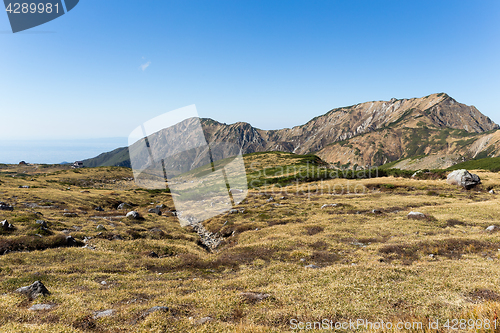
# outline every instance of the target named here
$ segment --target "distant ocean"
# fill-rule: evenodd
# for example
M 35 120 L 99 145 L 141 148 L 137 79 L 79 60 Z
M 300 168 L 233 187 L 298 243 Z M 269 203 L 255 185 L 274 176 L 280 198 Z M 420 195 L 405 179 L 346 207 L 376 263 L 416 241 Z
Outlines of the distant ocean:
M 16 164 L 23 160 L 28 163 L 51 164 L 55 164 L 63 162 L 68 162 L 72 163 L 75 161 L 94 157 L 104 152 L 110 151 L 120 147 L 128 146 L 128 138 L 104 138 L 100 139 L 62 140 L 11 140 L 13 141 L 0 140 L 0 163 L 12 164 Z

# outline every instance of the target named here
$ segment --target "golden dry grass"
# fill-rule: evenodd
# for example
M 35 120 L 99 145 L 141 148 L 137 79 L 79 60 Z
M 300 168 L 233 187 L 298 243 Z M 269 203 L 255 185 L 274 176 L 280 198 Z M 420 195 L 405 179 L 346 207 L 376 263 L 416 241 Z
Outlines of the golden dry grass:
M 87 244 L 95 248 L 63 247 L 27 252 L 11 252 L 0 256 L 0 332 L 290 332 L 292 318 L 304 322 L 326 319 L 340 322 L 348 320 L 421 321 L 454 319 L 494 319 L 500 308 L 500 233 L 484 231 L 488 225 L 500 225 L 500 209 L 498 195 L 486 192 L 487 186 L 500 190 L 500 174 L 477 172 L 485 183 L 478 189 L 467 191 L 448 185 L 442 180 L 415 180 L 390 177 L 348 181 L 340 179 L 297 185 L 281 189 L 269 187 L 251 191 L 247 199 L 238 206 L 244 213 L 220 215 L 205 222 L 205 227 L 224 236 L 224 243 L 212 254 L 198 244 L 198 236 L 189 227 L 183 228 L 168 210 L 174 208 L 169 193 L 151 193 L 134 187 L 131 170 L 120 168 L 104 168 L 73 170 L 50 170 L 46 173 L 17 166 L 0 169 L 0 200 L 15 205 L 14 211 L 0 211 L 0 220 L 6 219 L 18 229 L 0 236 L 0 247 L 8 240 L 33 239 L 33 225 L 36 218 L 48 221 L 50 232 L 72 236 L 83 242 L 84 237 L 93 237 Z M 52 294 L 30 301 L 12 291 L 38 280 L 42 281 Z M 115 210 L 119 202 L 129 202 L 145 217 L 145 221 L 131 221 L 124 218 L 126 210 Z M 260 302 L 247 302 L 240 294 L 247 291 L 269 293 L 270 297 Z M 55 304 L 49 311 L 28 311 L 33 303 Z M 428 219 L 414 220 L 406 218 L 409 211 L 418 211 L 428 215 Z M 148 209 L 161 203 L 165 205 L 162 216 L 148 213 Z M 93 319 L 94 311 L 115 310 L 113 316 Z M 168 306 L 170 311 L 145 314 L 152 306 Z M 78 217 L 64 217 L 65 210 L 77 213 Z M 203 317 L 212 317 L 211 322 L 196 324 Z M 261 156 L 266 162 L 280 164 L 271 157 Z M 161 258 L 147 256 L 152 251 L 156 252 Z M 103 206 L 104 212 L 95 211 L 94 206 Z M 95 230 L 100 223 L 106 231 Z M 31 185 L 29 189 L 17 188 L 21 185 Z M 11 176 L 26 171 L 26 176 Z M 323 204 L 338 204 L 322 209 Z M 320 268 L 306 268 L 310 263 Z M 118 234 L 122 240 L 112 238 Z

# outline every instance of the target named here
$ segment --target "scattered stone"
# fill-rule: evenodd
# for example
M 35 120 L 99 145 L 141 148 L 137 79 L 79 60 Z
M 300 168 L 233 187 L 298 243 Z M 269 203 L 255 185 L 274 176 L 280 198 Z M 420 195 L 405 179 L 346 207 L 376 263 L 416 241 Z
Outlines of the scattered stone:
M 152 258 L 159 258 L 159 256 L 156 252 L 152 251 L 148 253 L 148 256 Z
M 435 257 L 435 255 L 433 254 L 429 254 L 429 257 L 432 259 L 436 258 Z
M 306 259 L 304 258 L 300 258 L 301 263 L 302 262 L 306 262 Z
M 371 212 L 371 213 L 376 214 L 382 214 L 382 211 L 378 209 L 373 209 Z
M 31 186 L 24 185 L 20 186 L 22 185 L 18 186 L 18 188 L 20 188 L 29 189 L 30 187 Z
M 162 215 L 162 214 L 161 210 L 158 208 L 152 208 L 147 211 L 150 213 L 156 214 L 160 216 Z
M 202 325 L 211 321 L 212 321 L 212 318 L 210 317 L 203 317 L 205 318 L 201 318 L 195 321 L 195 325 Z
M 495 225 L 491 225 L 490 227 L 489 225 L 486 229 L 486 231 L 491 232 L 495 231 L 497 228 Z
M 130 204 L 126 203 L 122 203 L 118 205 L 117 209 L 119 209 L 119 210 L 128 208 L 133 207 Z
M 28 310 L 34 311 L 38 311 L 49 310 L 53 308 L 54 306 L 55 305 L 47 304 L 33 304 Z
M 63 213 L 63 216 L 66 217 L 78 217 L 78 214 L 76 213 Z
M 315 269 L 319 269 L 320 267 L 316 265 L 312 264 L 308 265 L 306 265 L 305 268 Z
M 493 194 L 495 194 L 495 192 L 492 188 L 488 193 Z
M 39 225 L 41 225 L 41 227 L 48 228 L 48 226 L 46 222 L 47 221 L 41 220 L 36 220 L 36 222 L 35 223 Z
M 84 248 L 92 250 L 95 250 L 96 248 L 88 244 L 87 244 L 84 246 L 82 247 Z
M 17 289 L 15 292 L 25 295 L 30 299 L 34 299 L 39 296 L 42 295 L 42 296 L 49 295 L 50 293 L 41 281 L 35 281 L 34 283 L 28 286 L 22 287 Z
M 107 282 L 103 280 L 103 281 L 100 282 L 100 284 L 104 286 L 107 285 Z
M 108 317 L 114 315 L 115 311 L 116 310 L 110 309 L 109 310 L 99 311 L 95 312 L 93 317 L 91 318 L 96 319 L 104 317 Z
M 322 209 L 329 207 L 337 207 L 337 204 L 323 204 L 325 205 L 321 206 L 321 210 Z
M 13 206 L 9 205 L 4 202 L 0 202 L 0 210 L 12 211 L 14 209 Z
M 464 187 L 466 189 L 470 189 L 475 186 L 481 183 L 480 179 L 476 174 L 472 174 L 467 171 L 468 170 L 463 169 L 459 169 L 452 172 L 448 175 L 447 179 L 447 183 L 451 185 L 455 185 Z
M 146 316 L 154 312 L 168 312 L 169 310 L 169 308 L 165 306 L 155 306 L 144 312 L 143 316 Z
M 228 191 L 232 194 L 236 194 L 243 193 L 244 191 L 240 189 L 231 189 Z
M 164 204 L 160 204 L 155 207 L 159 209 L 164 209 L 166 206 Z
M 426 215 L 420 212 L 416 212 L 412 211 L 408 213 L 407 218 L 410 219 L 425 219 L 426 217 Z
M 265 293 L 251 292 L 244 292 L 240 293 L 240 297 L 241 297 L 247 301 L 250 302 L 256 302 L 261 301 L 270 297 L 270 294 Z
M 103 225 L 99 224 L 96 228 L 96 230 L 101 231 L 105 231 L 106 229 Z
M 217 234 L 211 232 L 206 229 L 205 228 L 201 223 L 191 223 L 191 225 L 194 231 L 200 236 L 200 240 L 201 244 L 209 250 L 212 251 L 216 249 L 221 243 L 222 242 L 222 238 Z M 234 232 L 233 230 L 233 234 L 234 236 Z
M 127 218 L 132 219 L 138 220 L 142 220 L 143 218 L 138 212 L 134 211 L 131 211 L 126 214 L 126 216 Z
M 87 190 L 84 190 L 80 191 L 80 193 L 89 193 L 91 192 Z
M 236 209 L 232 209 L 227 213 L 232 214 L 236 214 L 240 212 Z
M 69 246 L 74 246 L 78 245 L 78 242 L 70 235 L 66 237 L 66 244 Z
M 268 202 L 273 202 L 274 200 L 274 199 L 272 196 L 265 201 L 267 202 L 270 203 Z
M 120 235 L 116 234 L 114 235 L 113 235 L 112 239 L 115 240 L 123 240 L 123 237 Z
M 100 206 L 98 206 L 93 209 L 96 211 L 100 211 L 101 212 L 105 210 Z
M 15 227 L 6 220 L 4 220 L 0 222 L 0 227 L 5 231 L 10 231 L 15 229 Z

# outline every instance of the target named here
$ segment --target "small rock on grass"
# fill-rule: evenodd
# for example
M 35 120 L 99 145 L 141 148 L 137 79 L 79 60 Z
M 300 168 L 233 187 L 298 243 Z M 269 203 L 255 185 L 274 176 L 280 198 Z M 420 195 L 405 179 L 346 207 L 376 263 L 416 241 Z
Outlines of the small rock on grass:
M 410 211 L 412 212 L 408 213 L 407 218 L 412 219 L 422 219 L 426 218 L 426 215 L 420 212 L 418 212 Z
M 29 310 L 34 311 L 38 311 L 49 310 L 53 308 L 54 306 L 55 305 L 47 304 L 33 304 L 29 309 Z
M 306 265 L 305 268 L 315 269 L 319 269 L 320 267 L 316 265 L 312 264 L 308 265 Z
M 8 230 L 12 230 L 16 228 L 6 220 L 4 220 L 0 222 L 0 226 L 2 229 L 7 231 Z
M 489 225 L 486 229 L 486 231 L 491 232 L 495 231 L 497 228 L 495 225 L 491 225 L 490 227 Z
M 270 294 L 265 293 L 251 292 L 244 292 L 240 293 L 240 297 L 241 297 L 247 301 L 252 302 L 256 302 L 261 301 L 270 297 Z
M 95 312 L 93 317 L 91 318 L 96 319 L 104 317 L 108 317 L 114 315 L 115 311 L 116 310 L 111 309 L 107 309 L 109 310 L 99 311 Z
M 196 325 L 202 325 L 211 321 L 212 321 L 212 318 L 210 317 L 204 317 L 199 319 L 198 319 L 193 323 Z
M 141 220 L 143 219 L 141 215 L 137 212 L 135 211 L 131 211 L 126 214 L 126 216 L 127 218 L 137 220 Z
M 46 222 L 47 221 L 41 220 L 36 220 L 36 224 L 38 224 L 45 228 L 48 228 L 48 226 Z
M 17 289 L 15 292 L 18 293 L 25 295 L 30 299 L 34 299 L 39 296 L 43 296 L 51 294 L 50 293 L 43 283 L 39 281 L 35 281 L 34 283 L 28 286 L 22 287 Z
M 150 213 L 156 214 L 160 216 L 162 215 L 162 214 L 161 210 L 158 208 L 152 208 L 147 211 Z
M 78 217 L 78 214 L 76 213 L 66 212 L 68 213 L 63 213 L 63 216 L 66 217 Z

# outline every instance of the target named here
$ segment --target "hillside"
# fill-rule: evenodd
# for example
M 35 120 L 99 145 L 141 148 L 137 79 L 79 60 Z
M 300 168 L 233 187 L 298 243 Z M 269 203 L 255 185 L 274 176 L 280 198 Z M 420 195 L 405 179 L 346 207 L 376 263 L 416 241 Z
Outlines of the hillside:
M 430 164 L 447 167 L 465 159 L 473 158 L 479 154 L 492 156 L 497 154 L 500 135 L 493 132 L 500 127 L 473 107 L 459 103 L 444 93 L 418 98 L 368 102 L 346 107 L 337 108 L 313 119 L 303 125 L 279 130 L 261 130 L 242 122 L 226 125 L 211 119 L 201 119 L 203 130 L 207 141 L 214 144 L 228 142 L 242 148 L 243 154 L 266 151 L 279 151 L 303 154 L 315 152 L 325 161 L 345 165 L 379 165 L 389 162 L 422 155 L 438 155 L 438 159 Z M 178 153 L 174 144 L 166 144 L 165 138 L 171 138 L 174 134 L 179 136 L 179 142 L 191 139 L 179 129 L 183 126 L 174 126 L 153 134 L 153 143 L 157 151 Z M 123 148 L 83 161 L 88 166 L 109 165 L 127 165 L 126 152 Z
M 493 322 L 500 311 L 500 289 L 497 278 L 500 274 L 500 234 L 497 230 L 500 211 L 498 194 L 487 193 L 489 189 L 500 192 L 500 174 L 490 172 L 477 172 L 484 183 L 472 192 L 447 184 L 445 180 L 386 177 L 367 179 L 331 179 L 311 182 L 302 176 L 288 185 L 251 187 L 247 198 L 227 213 L 213 217 L 202 224 L 222 241 L 214 251 L 207 251 L 193 227 L 181 227 L 170 192 L 141 189 L 134 183 L 132 169 L 116 167 L 72 169 L 68 166 L 4 165 L 0 167 L 0 202 L 0 221 L 6 220 L 7 227 L 0 226 L 0 332 L 197 332 L 275 333 L 290 332 L 290 320 L 315 321 L 327 318 L 339 323 L 355 318 L 396 323 L 405 321 L 420 322 L 427 327 L 431 319 L 443 322 L 450 318 Z M 245 155 L 244 161 L 250 170 L 250 184 L 264 176 L 273 177 L 292 167 L 323 166 L 314 156 L 271 152 Z M 32 299 L 14 291 L 40 280 L 50 293 Z M 130 210 L 137 211 L 143 219 L 126 218 Z M 425 214 L 419 219 L 408 218 L 411 210 Z M 463 329 L 459 332 L 486 332 L 490 330 Z M 377 329 L 362 329 L 368 333 L 382 332 Z M 422 329 L 413 332 L 436 332 Z

